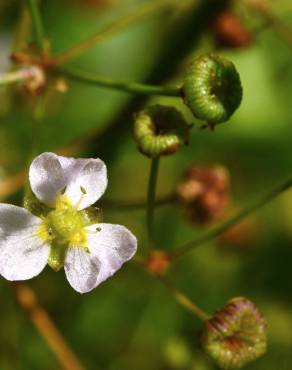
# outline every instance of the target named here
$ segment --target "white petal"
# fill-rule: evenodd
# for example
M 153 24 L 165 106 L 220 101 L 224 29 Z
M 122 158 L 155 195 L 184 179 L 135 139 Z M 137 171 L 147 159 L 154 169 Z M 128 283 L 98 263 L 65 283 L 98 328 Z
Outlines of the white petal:
M 91 158 L 87 159 L 77 159 L 58 156 L 53 153 L 43 153 L 34 159 L 31 165 L 29 177 L 32 190 L 41 202 L 53 207 L 57 196 L 65 188 L 65 194 L 74 205 L 78 205 L 78 209 L 81 210 L 95 203 L 101 196 L 104 192 L 107 186 L 107 176 L 106 167 L 103 161 Z M 83 194 L 84 189 L 86 193 Z
M 81 247 L 72 246 L 67 252 L 64 269 L 65 269 L 66 276 L 71 286 L 77 291 L 81 293 L 85 293 L 93 289 L 97 284 L 97 280 L 100 272 L 100 268 L 101 264 L 97 257 L 86 251 Z
M 29 171 L 29 179 L 31 188 L 33 192 L 40 201 L 45 204 L 52 207 L 55 205 L 55 201 L 57 196 L 62 190 L 66 185 L 66 178 L 64 172 L 57 155 L 53 153 L 43 153 L 36 157 L 31 164 Z
M 103 161 L 91 158 L 87 159 L 78 159 L 62 157 L 59 157 L 60 162 L 66 178 L 66 189 L 65 194 L 71 201 L 74 205 L 78 205 L 79 210 L 86 208 L 94 203 L 102 196 L 107 186 L 107 174 L 106 167 Z M 84 189 L 86 193 L 83 194 Z
M 22 208 L 7 204 L 0 204 L 0 274 L 8 280 L 24 280 L 29 279 L 39 274 L 45 268 L 50 252 L 50 246 L 36 236 L 37 227 L 41 224 L 42 220 L 34 216 Z
M 98 226 L 102 230 L 92 234 L 88 234 L 88 247 L 91 252 L 86 252 L 83 248 L 71 247 L 67 254 L 65 264 L 65 272 L 68 280 L 72 287 L 79 292 L 84 293 L 89 291 L 111 276 L 128 260 L 134 255 L 137 249 L 137 241 L 135 237 L 129 230 L 124 227 L 119 225 L 103 224 L 89 226 L 86 230 L 95 231 Z

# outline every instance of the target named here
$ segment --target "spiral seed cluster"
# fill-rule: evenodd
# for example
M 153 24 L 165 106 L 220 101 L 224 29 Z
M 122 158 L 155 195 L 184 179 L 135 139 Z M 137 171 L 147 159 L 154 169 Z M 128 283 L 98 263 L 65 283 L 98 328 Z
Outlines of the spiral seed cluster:
M 221 122 L 227 121 L 239 106 L 242 99 L 242 89 L 240 77 L 233 63 L 223 57 L 213 54 L 208 54 L 196 58 L 190 66 L 185 76 L 182 91 L 185 102 L 196 117 L 207 122 L 212 127 Z
M 188 142 L 190 125 L 189 127 L 181 113 L 172 107 L 156 105 L 147 108 L 141 111 L 136 115 L 134 125 L 134 135 L 140 151 L 148 157 L 153 158 L 163 155 L 167 155 L 175 153 L 182 145 Z
M 261 356 L 266 350 L 266 324 L 265 320 L 254 303 L 246 298 L 238 297 L 229 301 L 224 308 L 216 312 L 214 316 L 206 322 L 203 332 L 202 340 L 203 346 L 208 354 L 216 361 L 221 368 L 225 370 L 238 369 Z

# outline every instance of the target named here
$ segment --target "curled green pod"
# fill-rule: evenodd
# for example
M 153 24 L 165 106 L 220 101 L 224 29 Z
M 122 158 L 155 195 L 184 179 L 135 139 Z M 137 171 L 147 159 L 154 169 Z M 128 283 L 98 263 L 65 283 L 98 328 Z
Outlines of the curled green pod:
M 193 62 L 185 75 L 182 90 L 184 100 L 194 115 L 196 117 L 207 122 L 212 129 L 217 124 L 228 120 L 241 103 L 242 97 L 242 87 L 239 74 L 236 69 L 233 63 L 225 58 L 214 54 L 208 54 L 196 58 Z
M 243 297 L 238 297 L 229 301 L 224 308 L 216 312 L 210 319 L 206 321 L 203 331 L 202 341 L 204 349 L 213 358 L 220 368 L 226 370 L 239 369 L 248 363 L 256 359 L 265 353 L 266 349 L 267 336 L 266 331 L 266 321 L 253 302 Z
M 135 116 L 134 129 L 134 135 L 139 147 L 140 151 L 147 156 L 153 158 L 163 155 L 167 155 L 175 153 L 182 145 L 188 143 L 189 131 L 190 127 L 180 112 L 175 109 L 176 108 L 160 105 L 156 105 L 147 108 L 141 111 Z

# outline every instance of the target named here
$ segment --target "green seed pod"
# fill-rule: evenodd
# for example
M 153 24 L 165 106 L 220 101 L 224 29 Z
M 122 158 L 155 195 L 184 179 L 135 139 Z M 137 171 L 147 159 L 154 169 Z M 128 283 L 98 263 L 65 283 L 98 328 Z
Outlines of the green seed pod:
M 256 359 L 265 353 L 267 340 L 266 335 L 266 324 L 265 320 L 253 302 L 240 296 L 229 301 L 224 308 L 216 312 L 214 316 L 205 323 L 202 339 L 203 346 L 206 351 L 216 362 L 223 370 L 235 369 L 239 369 L 248 363 Z
M 190 126 L 185 120 L 181 113 L 174 108 L 160 105 L 157 105 L 146 108 L 145 110 L 141 111 L 135 116 L 134 129 L 134 135 L 139 148 L 142 153 L 151 158 L 159 157 L 161 155 L 167 155 L 175 153 L 179 148 L 179 147 L 188 142 L 189 132 Z
M 228 120 L 241 103 L 242 97 L 242 87 L 239 74 L 236 69 L 233 63 L 225 58 L 214 54 L 208 54 L 196 58 L 191 65 L 184 78 L 182 93 L 186 104 L 190 109 L 196 118 L 206 121 L 212 129 L 217 124 Z

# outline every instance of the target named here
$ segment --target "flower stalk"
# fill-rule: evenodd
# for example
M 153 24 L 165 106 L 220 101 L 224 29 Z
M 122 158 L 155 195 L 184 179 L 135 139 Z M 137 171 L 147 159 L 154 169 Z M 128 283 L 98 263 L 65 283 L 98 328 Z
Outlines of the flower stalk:
M 34 29 L 35 37 L 37 45 L 41 52 L 46 52 L 46 45 L 44 33 L 44 29 L 41 15 L 40 14 L 38 7 L 37 0 L 27 0 L 27 5 L 30 12 L 31 17 Z
M 84 368 L 75 354 L 68 345 L 66 341 L 46 311 L 41 306 L 33 290 L 23 283 L 15 283 L 14 288 L 15 286 L 16 297 L 18 302 L 24 311 L 26 311 L 31 321 L 54 353 L 64 370 L 84 370 Z
M 61 65 L 66 63 L 80 56 L 93 47 L 98 43 L 103 41 L 121 31 L 131 25 L 136 23 L 146 16 L 157 10 L 175 4 L 175 0 L 153 0 L 150 2 L 146 2 L 145 5 L 140 6 L 135 10 L 129 14 L 111 23 L 101 30 L 99 30 L 87 38 L 77 43 L 68 49 L 61 52 L 55 57 L 55 61 L 56 65 Z
M 61 67 L 63 68 L 57 68 L 58 71 L 62 73 L 63 76 L 67 77 L 72 80 L 100 87 L 114 89 L 129 93 L 135 94 L 146 95 L 156 95 L 174 97 L 180 97 L 180 89 L 177 87 L 171 87 L 151 85 L 133 82 L 120 81 L 116 81 L 106 77 L 96 75 L 86 72 L 78 70 L 75 68 Z
M 188 242 L 175 250 L 169 254 L 172 260 L 178 259 L 195 248 L 200 246 L 216 238 L 230 228 L 244 219 L 255 211 L 259 210 L 261 208 L 278 196 L 287 190 L 292 186 L 292 176 L 289 179 L 277 186 L 268 193 L 230 218 L 226 221 L 216 226 L 212 229 L 206 233 L 200 236 L 196 239 L 192 241 Z
M 156 274 L 155 276 L 159 279 L 166 288 L 171 291 L 172 294 L 176 301 L 187 310 L 192 313 L 195 317 L 204 322 L 210 319 L 210 316 L 207 314 L 201 309 L 193 302 L 183 293 L 170 282 L 166 277 L 161 275 L 162 274 Z
M 159 165 L 160 159 L 158 156 L 157 158 L 153 158 L 151 161 L 151 166 L 148 186 L 147 199 L 147 206 L 146 213 L 147 221 L 148 241 L 151 243 L 153 240 L 153 227 L 155 203 L 156 188 L 158 175 Z
M 115 209 L 134 211 L 137 210 L 144 208 L 147 202 L 143 199 L 130 199 L 126 200 L 120 199 L 106 199 L 101 202 L 101 206 L 104 207 Z M 155 202 L 155 207 L 159 207 L 174 203 L 175 203 L 176 199 L 174 194 L 169 194 L 156 199 Z

